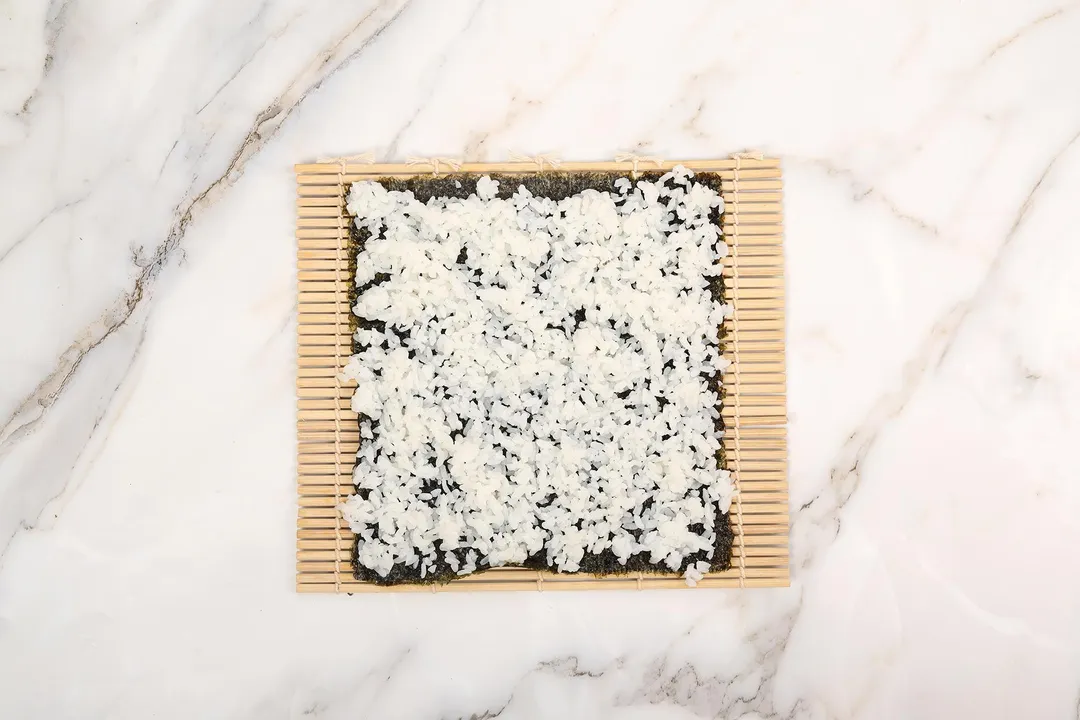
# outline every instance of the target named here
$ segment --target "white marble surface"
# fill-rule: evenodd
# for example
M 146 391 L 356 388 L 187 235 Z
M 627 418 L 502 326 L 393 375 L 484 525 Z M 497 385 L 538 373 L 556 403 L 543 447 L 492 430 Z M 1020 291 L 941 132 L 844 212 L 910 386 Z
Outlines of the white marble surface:
M 740 1 L 719 3 L 220 0 L 7 0 L 0 10 L 0 718 L 898 718 L 1077 718 L 1080 713 L 1080 473 L 1073 451 L 1080 436 L 1080 43 L 1080 3 L 1043 0 Z M 634 147 L 670 158 L 710 157 L 755 147 L 784 158 L 786 176 L 793 587 L 787 590 L 321 597 L 294 594 L 294 162 L 369 150 L 388 160 L 429 153 L 498 161 L 514 150 L 597 160 Z

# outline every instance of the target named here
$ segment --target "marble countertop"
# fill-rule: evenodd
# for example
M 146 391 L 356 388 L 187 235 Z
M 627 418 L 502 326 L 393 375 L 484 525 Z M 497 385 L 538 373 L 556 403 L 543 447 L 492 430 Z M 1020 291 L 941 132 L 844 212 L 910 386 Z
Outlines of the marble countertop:
M 447 2 L 31 0 L 0 3 L 0 714 L 4 718 L 881 718 L 1080 718 L 1080 470 L 1073 452 L 1080 436 L 1080 43 L 1080 3 L 1044 0 L 824 2 Z M 294 451 L 295 266 L 293 162 L 371 150 L 387 161 L 434 154 L 496 161 L 516 152 L 557 152 L 565 159 L 605 159 L 626 150 L 669 158 L 717 157 L 752 147 L 783 158 L 786 184 L 792 581 L 787 590 L 309 597 L 294 593 L 295 464 Z

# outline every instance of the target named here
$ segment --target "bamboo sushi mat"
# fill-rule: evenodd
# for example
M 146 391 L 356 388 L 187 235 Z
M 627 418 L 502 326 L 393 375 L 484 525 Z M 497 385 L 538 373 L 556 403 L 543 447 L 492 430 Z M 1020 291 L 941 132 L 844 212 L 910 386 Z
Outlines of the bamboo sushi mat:
M 337 378 L 351 352 L 348 251 L 351 218 L 345 212 L 345 197 L 352 182 L 390 176 L 402 178 L 437 171 L 432 164 L 351 164 L 342 162 L 296 165 L 298 188 L 298 296 L 297 419 L 299 512 L 297 530 L 297 591 L 323 593 L 688 588 L 683 578 L 673 575 L 634 574 L 602 577 L 542 572 L 521 568 L 493 568 L 442 584 L 380 586 L 354 579 L 351 562 L 354 536 L 336 508 L 353 492 L 352 469 L 359 442 L 357 416 L 350 408 L 352 385 Z M 732 362 L 723 378 L 725 435 L 723 440 L 728 466 L 738 490 L 731 504 L 730 518 L 734 534 L 731 569 L 706 575 L 697 587 L 769 587 L 789 585 L 783 251 L 781 167 L 777 159 L 740 155 L 727 160 L 663 162 L 661 170 L 681 164 L 693 170 L 720 173 L 724 203 L 723 231 L 730 250 L 724 269 L 726 300 L 734 309 L 727 321 L 724 353 Z M 628 172 L 654 168 L 641 162 L 563 162 L 559 171 Z M 464 163 L 453 171 L 473 173 L 536 173 L 536 162 L 508 163 Z

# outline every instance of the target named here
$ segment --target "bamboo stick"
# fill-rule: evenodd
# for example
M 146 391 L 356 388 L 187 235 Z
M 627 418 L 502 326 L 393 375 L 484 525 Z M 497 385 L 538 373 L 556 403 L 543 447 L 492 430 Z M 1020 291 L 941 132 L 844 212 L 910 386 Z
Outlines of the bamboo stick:
M 723 177 L 733 177 L 736 167 L 741 168 L 740 177 L 755 177 L 754 173 L 770 171 L 769 177 L 779 177 L 780 162 L 778 158 L 748 158 L 738 161 L 728 158 L 716 160 L 682 160 L 657 163 L 641 161 L 636 167 L 639 172 L 666 171 L 680 165 L 693 171 L 719 173 Z M 381 163 L 371 164 L 347 164 L 343 165 L 345 176 L 380 177 L 384 176 L 430 174 L 430 164 Z M 538 167 L 532 162 L 464 162 L 452 173 L 442 173 L 443 175 L 459 173 L 535 173 Z M 635 163 L 623 161 L 566 161 L 560 163 L 559 172 L 589 171 L 594 172 L 629 172 L 635 170 Z M 294 171 L 298 177 L 309 175 L 331 176 L 327 181 L 337 184 L 337 178 L 343 167 L 340 163 L 306 163 L 294 165 Z
M 296 588 L 298 593 L 335 593 L 358 594 L 374 592 L 387 592 L 386 588 L 354 582 L 343 582 L 337 586 L 332 582 L 298 582 Z M 636 584 L 625 583 L 618 585 L 608 582 L 601 582 L 583 587 L 577 587 L 559 583 L 552 583 L 550 588 L 545 586 L 544 590 L 563 591 L 636 589 Z M 789 585 L 787 574 L 773 578 L 747 578 L 741 586 L 748 588 L 785 587 Z M 734 588 L 741 587 L 739 578 L 725 578 L 716 580 L 708 579 L 702 580 L 695 589 L 726 588 Z M 472 591 L 535 591 L 539 589 L 533 584 L 518 583 L 503 587 L 496 585 L 468 588 Z M 400 592 L 433 592 L 428 586 L 397 586 L 389 591 Z M 674 582 L 663 586 L 646 586 L 641 589 L 688 589 L 684 582 Z M 452 584 L 447 587 L 456 589 L 460 587 Z

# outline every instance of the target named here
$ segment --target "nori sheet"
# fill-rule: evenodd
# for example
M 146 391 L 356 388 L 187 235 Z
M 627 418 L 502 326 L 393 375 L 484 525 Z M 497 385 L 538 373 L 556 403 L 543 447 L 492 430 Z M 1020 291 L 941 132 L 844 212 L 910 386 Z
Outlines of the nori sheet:
M 612 191 L 614 181 L 623 176 L 633 180 L 628 173 L 602 172 L 548 172 L 517 175 L 493 173 L 487 175 L 499 182 L 498 197 L 508 200 L 522 184 L 534 195 L 559 200 L 592 188 L 605 193 Z M 456 174 L 440 176 L 420 176 L 408 179 L 388 178 L 377 179 L 389 190 L 412 191 L 417 200 L 426 202 L 433 197 L 465 198 L 474 194 L 479 174 Z M 444 561 L 439 549 L 434 569 L 421 578 L 419 568 L 398 563 L 385 577 L 357 563 L 359 535 L 352 547 L 352 568 L 356 579 L 381 585 L 445 583 L 460 576 Z M 620 563 L 612 551 L 606 550 L 598 554 L 585 553 L 577 573 L 598 576 L 638 573 L 674 575 L 668 566 L 649 562 L 647 553 L 632 555 L 625 564 Z M 734 534 L 728 514 L 717 511 L 714 523 L 716 537 L 710 570 L 721 571 L 730 568 Z M 357 259 L 371 233 L 352 222 L 348 252 L 350 278 L 355 275 Z M 521 563 L 531 569 L 562 572 L 546 563 L 544 550 Z M 693 180 L 721 192 L 720 176 L 714 173 L 696 172 Z M 359 318 L 350 312 L 350 331 L 360 327 L 384 329 L 384 323 Z M 389 277 L 377 277 L 371 284 L 359 287 L 350 282 L 350 306 L 354 305 L 360 293 Z M 723 296 L 723 276 L 710 277 L 710 290 L 714 299 L 721 301 Z M 707 378 L 709 386 L 722 400 L 725 394 L 719 373 Z M 691 564 L 706 559 L 704 551 L 685 557 L 680 573 Z M 664 174 L 656 171 L 638 172 L 638 178 L 655 182 Z M 718 467 L 726 465 L 722 445 L 717 454 Z M 721 214 L 714 210 L 712 222 L 721 228 Z M 724 430 L 723 417 L 714 422 L 718 434 Z M 355 337 L 351 345 L 354 355 L 362 350 Z M 455 551 L 460 561 L 464 560 L 465 549 Z M 724 344 L 726 331 L 720 328 L 720 343 Z M 373 434 L 378 434 L 377 423 L 372 423 Z M 367 418 L 360 417 L 358 424 Z

